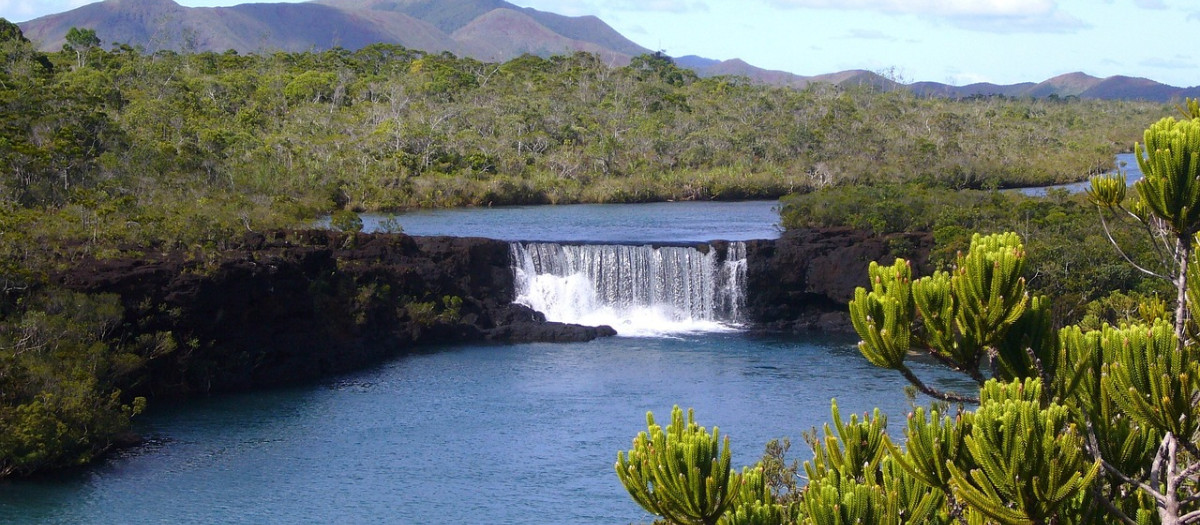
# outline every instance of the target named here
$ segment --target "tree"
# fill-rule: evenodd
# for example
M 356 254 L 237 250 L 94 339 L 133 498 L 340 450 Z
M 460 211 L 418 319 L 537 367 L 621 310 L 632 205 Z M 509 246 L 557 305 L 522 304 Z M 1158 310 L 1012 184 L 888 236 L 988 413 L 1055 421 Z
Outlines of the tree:
M 1200 345 L 1192 334 L 1199 332 L 1190 312 L 1200 292 L 1200 265 L 1193 255 L 1200 226 L 1200 116 L 1188 111 L 1189 120 L 1162 119 L 1145 131 L 1145 146 L 1134 145 L 1145 178 L 1135 185 L 1137 199 L 1127 204 L 1123 177 L 1094 177 L 1089 196 L 1099 207 L 1121 211 L 1141 222 L 1161 246 L 1163 272 L 1146 271 L 1172 281 L 1177 292 L 1173 318 L 1090 331 L 1068 326 L 1055 336 L 1042 313 L 1046 299 L 1026 297 L 1019 269 L 1024 253 L 1016 235 L 972 239 L 971 248 L 951 272 L 912 281 L 905 261 L 871 268 L 872 290 L 859 289 L 850 309 L 863 355 L 876 365 L 899 370 L 916 388 L 939 399 L 962 402 L 969 399 L 938 392 L 926 386 L 903 364 L 909 350 L 915 347 L 982 383 L 981 404 L 969 420 L 956 421 L 950 435 L 962 435 L 968 454 L 958 448 L 953 458 L 928 438 L 927 422 L 910 428 L 908 452 L 891 447 L 893 455 L 909 454 L 909 472 L 963 504 L 967 514 L 981 514 L 1000 523 L 1086 522 L 1105 512 L 1104 520 L 1135 524 L 1154 518 L 1167 525 L 1200 523 L 1200 406 Z M 1031 391 L 1005 401 L 1006 415 L 997 414 L 996 394 L 1016 389 Z M 984 381 L 977 364 L 986 359 L 993 379 Z M 960 466 L 965 455 L 980 468 Z M 950 468 L 948 484 L 942 462 Z M 1080 456 L 1085 451 L 1094 466 Z
M 728 436 L 722 442 L 718 428 L 711 433 L 695 423 L 693 411 L 689 410 L 686 422 L 680 408 L 676 405 L 672 411 L 672 420 L 665 430 L 655 423 L 652 412 L 647 414 L 647 430 L 636 437 L 628 454 L 618 452 L 618 460 L 615 467 L 619 478 L 633 499 L 647 511 L 665 518 L 668 523 L 680 525 L 701 525 L 762 523 L 762 520 L 781 515 L 782 509 L 774 506 L 765 487 L 761 467 L 747 468 L 739 474 L 730 468 L 731 455 Z
M 72 51 L 76 54 L 78 67 L 81 68 L 84 66 L 84 59 L 91 50 L 100 46 L 101 40 L 98 38 L 94 29 L 82 29 L 75 27 L 71 27 L 68 31 L 65 37 L 64 51 Z
M 13 41 L 28 42 L 19 27 L 19 26 L 4 18 L 0 18 L 0 43 Z
M 903 444 L 892 443 L 881 415 L 845 424 L 833 406 L 835 433 L 827 425 L 824 438 L 808 437 L 814 458 L 804 464 L 809 483 L 797 496 L 780 500 L 795 502 L 779 523 L 936 523 L 1028 525 L 1111 523 L 1180 525 L 1200 523 L 1200 339 L 1200 327 L 1190 312 L 1200 304 L 1200 267 L 1194 245 L 1200 225 L 1200 103 L 1187 101 L 1188 120 L 1163 119 L 1145 131 L 1146 146 L 1135 147 L 1145 174 L 1134 201 L 1126 202 L 1123 177 L 1094 178 L 1090 197 L 1100 207 L 1127 212 L 1160 242 L 1164 272 L 1155 273 L 1171 281 L 1177 292 L 1173 317 L 1167 309 L 1146 304 L 1142 314 L 1158 313 L 1154 319 L 1088 330 L 1075 326 L 1053 330 L 1048 298 L 1029 295 L 1023 276 L 1026 252 L 1016 234 L 976 235 L 950 270 L 914 279 L 910 262 L 900 259 L 891 265 L 870 265 L 870 288 L 859 288 L 849 308 L 862 355 L 877 366 L 897 370 L 918 390 L 940 400 L 928 410 L 918 408 L 908 417 Z M 941 392 L 924 383 L 905 363 L 914 349 L 975 381 L 979 394 Z M 777 476 L 781 461 L 763 461 L 777 470 L 767 477 Z

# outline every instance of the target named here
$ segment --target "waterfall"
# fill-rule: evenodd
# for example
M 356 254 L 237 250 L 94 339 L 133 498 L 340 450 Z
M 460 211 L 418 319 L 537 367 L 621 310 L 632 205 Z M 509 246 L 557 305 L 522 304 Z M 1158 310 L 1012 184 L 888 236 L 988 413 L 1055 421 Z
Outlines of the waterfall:
M 703 250 L 694 247 L 605 245 L 568 245 L 552 243 L 513 243 L 511 248 L 516 284 L 517 301 L 545 314 L 549 320 L 589 325 L 610 325 L 622 335 L 656 336 L 687 332 L 735 330 L 740 321 L 743 307 L 746 269 L 746 248 L 743 242 L 731 242 L 723 254 L 713 247 Z

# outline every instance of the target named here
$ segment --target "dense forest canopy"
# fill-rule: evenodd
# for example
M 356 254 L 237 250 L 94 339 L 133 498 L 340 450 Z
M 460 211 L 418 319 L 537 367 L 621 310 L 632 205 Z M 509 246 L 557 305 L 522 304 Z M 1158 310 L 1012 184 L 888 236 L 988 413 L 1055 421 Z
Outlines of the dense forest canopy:
M 986 97 L 961 100 L 917 97 L 908 92 L 814 85 L 802 90 L 756 85 L 737 77 L 700 78 L 660 55 L 637 56 L 628 66 L 613 67 L 587 52 L 547 58 L 523 56 L 500 65 L 380 44 L 353 51 L 266 54 L 145 52 L 125 45 L 102 46 L 103 35 L 76 30 L 61 53 L 39 53 L 14 24 L 0 20 L 0 429 L 0 476 L 83 462 L 108 446 L 143 404 L 121 396 L 123 383 L 152 355 L 173 350 L 169 337 L 154 334 L 137 340 L 111 340 L 119 309 L 117 298 L 64 292 L 49 285 L 49 273 L 84 258 L 180 249 L 200 259 L 246 232 L 307 224 L 325 213 L 431 207 L 711 199 L 774 198 L 793 193 L 824 197 L 848 189 L 920 188 L 933 193 L 1074 181 L 1111 168 L 1114 153 L 1132 143 L 1145 124 L 1171 112 L 1168 106 L 1144 102 Z M 1115 272 L 1110 280 L 1072 284 L 1081 299 L 1094 298 L 1100 287 L 1130 285 L 1126 274 Z M 1063 199 L 1054 204 L 1023 206 L 1028 213 L 1061 212 L 1077 219 L 1080 207 Z M 964 232 L 943 230 L 948 247 Z M 1037 220 L 1059 230 L 1066 221 Z M 1064 280 L 1074 275 L 1069 267 L 1058 269 Z
M 770 197 L 831 185 L 907 181 L 952 188 L 989 188 L 1073 181 L 1112 167 L 1112 154 L 1135 139 L 1139 124 L 1168 113 L 1163 105 L 1134 102 L 984 98 L 953 100 L 816 85 L 803 90 L 755 85 L 736 77 L 699 78 L 660 55 L 638 56 L 628 67 L 611 67 L 590 53 L 544 58 L 527 55 L 499 65 L 380 44 L 353 51 L 265 54 L 144 52 L 118 44 L 107 50 L 88 37 L 51 55 L 38 54 L 15 28 L 7 32 L 0 69 L 0 111 L 4 111 L 0 190 L 10 207 L 55 210 L 61 228 L 90 229 L 115 238 L 215 242 L 234 228 L 260 228 L 306 220 L 333 209 L 392 210 L 416 207 Z

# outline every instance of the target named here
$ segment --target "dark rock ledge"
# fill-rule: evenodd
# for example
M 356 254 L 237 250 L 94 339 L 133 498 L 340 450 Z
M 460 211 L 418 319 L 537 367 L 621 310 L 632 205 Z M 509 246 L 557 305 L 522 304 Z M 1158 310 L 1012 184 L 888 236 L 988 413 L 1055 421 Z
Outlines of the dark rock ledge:
M 116 336 L 126 338 L 155 336 L 170 339 L 174 348 L 150 358 L 146 370 L 127 390 L 142 395 L 175 397 L 295 383 L 358 368 L 391 356 L 410 352 L 419 345 L 456 342 L 584 341 L 616 334 L 610 327 L 593 327 L 547 322 L 542 314 L 512 302 L 515 294 L 508 242 L 477 238 L 413 237 L 401 234 L 349 234 L 317 230 L 247 234 L 242 241 L 227 249 L 199 254 L 172 252 L 98 260 L 84 260 L 54 278 L 61 284 L 76 291 L 119 294 L 127 316 Z
M 807 332 L 811 331 L 852 333 L 847 307 L 856 287 L 869 285 L 868 268 L 872 260 L 889 264 L 900 256 L 916 263 L 914 274 L 928 273 L 928 257 L 933 244 L 931 235 L 924 233 L 904 233 L 879 236 L 864 231 L 842 228 L 792 230 L 787 231 L 777 240 L 747 242 L 747 315 L 757 330 L 789 332 Z
M 53 277 L 59 284 L 76 291 L 119 294 L 125 309 L 125 320 L 113 336 L 126 340 L 151 337 L 169 342 L 125 388 L 127 393 L 157 397 L 176 397 L 302 382 L 358 368 L 431 344 L 473 342 L 576 342 L 614 335 L 614 329 L 547 322 L 543 314 L 513 303 L 515 292 L 508 242 L 480 238 L 414 237 L 401 234 L 346 234 L 322 230 L 252 233 L 226 249 L 198 252 L 172 251 L 160 254 L 143 248 L 124 257 L 83 260 Z M 846 308 L 856 286 L 867 285 L 867 264 L 903 256 L 924 264 L 932 242 L 927 234 L 877 236 L 849 229 L 813 229 L 786 232 L 779 240 L 747 241 L 748 264 L 746 316 L 757 330 L 794 332 L 850 330 Z M 729 244 L 716 241 L 713 248 L 724 251 Z

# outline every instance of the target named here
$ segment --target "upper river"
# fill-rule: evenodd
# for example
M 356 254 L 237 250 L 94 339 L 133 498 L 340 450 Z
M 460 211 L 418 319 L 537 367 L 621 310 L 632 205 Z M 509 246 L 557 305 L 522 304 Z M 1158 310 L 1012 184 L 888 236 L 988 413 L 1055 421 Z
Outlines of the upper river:
M 488 208 L 463 208 L 415 211 L 393 217 L 369 214 L 363 216 L 365 231 L 374 231 L 383 227 L 387 220 L 394 218 L 409 235 L 446 235 L 488 238 L 513 241 L 550 241 L 604 243 L 701 242 L 716 240 L 776 239 L 780 233 L 777 201 L 714 202 L 693 202 L 689 201 L 641 204 L 582 204 L 551 206 L 519 206 Z
M 552 310 L 574 309 L 586 294 L 616 315 L 645 317 L 645 312 L 676 303 L 684 305 L 666 316 L 705 317 L 706 323 L 671 331 L 624 330 L 630 319 L 612 321 L 621 336 L 574 344 L 467 345 L 426 348 L 367 369 L 307 386 L 214 397 L 177 404 L 155 403 L 136 423 L 147 442 L 90 467 L 48 477 L 0 482 L 0 523 L 376 523 L 609 524 L 653 521 L 627 495 L 613 471 L 616 457 L 644 427 L 647 410 L 667 421 L 672 405 L 695 408 L 698 423 L 731 436 L 736 468 L 756 462 L 769 439 L 788 437 L 794 442 L 791 458 L 809 459 L 801 434 L 830 420 L 830 400 L 836 398 L 846 416 L 879 407 L 890 417 L 892 433 L 898 434 L 909 407 L 900 375 L 871 365 L 856 351 L 854 338 L 753 336 L 737 330 L 738 260 L 710 261 L 707 253 L 648 247 L 604 247 L 606 243 L 694 242 L 778 237 L 775 202 L 524 207 L 423 212 L 396 217 L 407 233 L 464 235 L 539 242 L 514 245 L 514 271 L 525 284 L 524 301 Z M 917 362 L 917 374 L 941 388 L 969 387 L 944 370 Z M 645 279 L 645 287 L 615 287 L 614 298 L 602 297 L 606 279 Z M 573 251 L 551 241 L 585 242 L 589 245 Z M 365 226 L 374 230 L 384 218 L 371 217 Z

